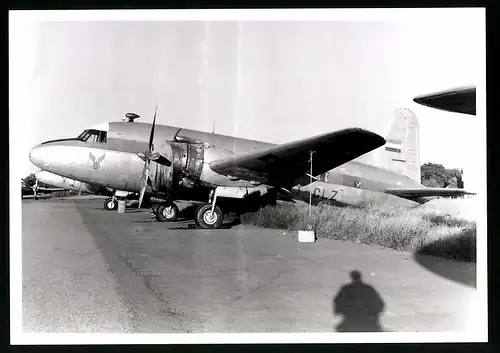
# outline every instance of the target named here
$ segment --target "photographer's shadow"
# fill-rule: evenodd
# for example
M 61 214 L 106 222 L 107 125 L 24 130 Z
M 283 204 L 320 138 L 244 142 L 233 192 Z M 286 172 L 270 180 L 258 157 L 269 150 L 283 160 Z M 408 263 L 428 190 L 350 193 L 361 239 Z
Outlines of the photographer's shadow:
M 360 271 L 352 271 L 350 274 L 352 282 L 342 286 L 338 293 L 333 299 L 333 315 L 343 315 L 343 321 L 335 327 L 336 331 L 341 332 L 382 332 L 384 330 L 380 323 L 380 316 L 384 310 L 385 304 L 378 292 L 371 286 L 362 282 Z

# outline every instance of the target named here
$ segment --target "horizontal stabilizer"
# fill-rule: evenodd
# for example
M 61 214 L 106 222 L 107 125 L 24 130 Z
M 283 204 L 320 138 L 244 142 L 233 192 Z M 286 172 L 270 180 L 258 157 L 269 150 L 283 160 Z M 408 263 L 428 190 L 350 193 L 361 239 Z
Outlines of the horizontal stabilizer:
M 312 175 L 319 175 L 326 172 L 373 150 L 385 144 L 385 139 L 375 133 L 358 128 L 349 128 L 301 140 L 279 145 L 256 151 L 214 161 L 210 164 L 210 168 L 219 174 L 231 176 L 246 180 L 258 181 L 270 185 L 276 185 L 291 187 L 300 183 L 302 177 L 310 180 L 306 175 L 310 168 L 310 151 L 314 152 L 312 161 L 313 169 Z
M 464 189 L 450 188 L 387 188 L 386 192 L 393 195 L 409 199 L 413 198 L 426 197 L 451 197 L 469 195 L 475 195 L 475 193 L 468 192 Z

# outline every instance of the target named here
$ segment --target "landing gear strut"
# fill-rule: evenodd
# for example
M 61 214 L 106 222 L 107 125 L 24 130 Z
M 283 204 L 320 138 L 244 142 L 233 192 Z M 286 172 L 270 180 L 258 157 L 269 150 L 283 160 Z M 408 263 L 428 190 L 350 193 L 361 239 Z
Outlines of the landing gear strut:
M 104 208 L 107 210 L 116 210 L 118 207 L 118 203 L 115 197 L 114 196 L 110 198 L 107 198 L 104 203 Z

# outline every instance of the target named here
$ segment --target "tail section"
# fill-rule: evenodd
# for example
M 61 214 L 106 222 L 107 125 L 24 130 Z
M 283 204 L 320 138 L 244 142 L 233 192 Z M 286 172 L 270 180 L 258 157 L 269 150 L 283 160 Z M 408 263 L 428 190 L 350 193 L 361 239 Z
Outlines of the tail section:
M 379 167 L 404 175 L 416 181 L 421 182 L 419 150 L 419 124 L 416 115 L 410 109 L 404 108 L 402 109 L 396 109 L 393 113 L 387 130 L 385 135 L 386 143 L 379 151 L 377 158 Z

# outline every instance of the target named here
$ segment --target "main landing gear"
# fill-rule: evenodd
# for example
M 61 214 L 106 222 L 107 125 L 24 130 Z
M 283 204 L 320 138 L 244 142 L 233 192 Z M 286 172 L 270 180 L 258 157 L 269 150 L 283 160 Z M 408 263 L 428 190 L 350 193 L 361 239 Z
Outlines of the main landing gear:
M 224 219 L 224 215 L 220 207 L 211 203 L 206 203 L 208 204 L 203 204 L 198 207 L 195 212 L 194 216 L 194 220 L 197 226 L 204 229 L 216 229 L 221 226 Z
M 179 210 L 178 206 L 174 203 L 164 203 L 160 205 L 159 205 L 157 209 L 154 211 L 156 219 L 160 222 L 169 222 L 177 220 L 179 215 Z

